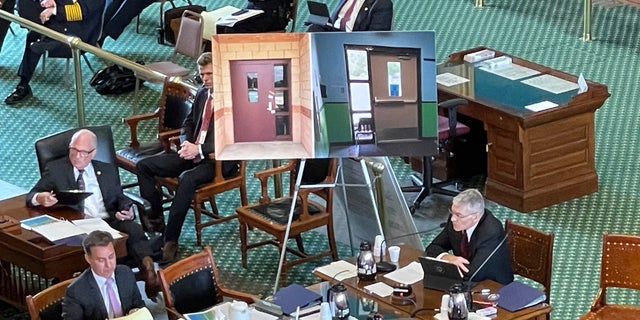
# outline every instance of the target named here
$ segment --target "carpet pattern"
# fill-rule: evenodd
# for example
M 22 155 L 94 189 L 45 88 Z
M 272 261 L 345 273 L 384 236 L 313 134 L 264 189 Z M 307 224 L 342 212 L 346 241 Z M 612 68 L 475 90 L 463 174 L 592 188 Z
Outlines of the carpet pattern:
M 607 85 L 612 95 L 596 113 L 596 165 L 599 176 L 599 192 L 526 214 L 499 206 L 492 207 L 494 213 L 500 220 L 509 219 L 556 234 L 551 299 L 553 319 L 575 319 L 587 310 L 598 288 L 602 232 L 636 234 L 640 228 L 639 196 L 640 142 L 638 101 L 640 65 L 640 15 L 634 6 L 595 6 L 593 10 L 591 42 L 581 42 L 579 38 L 582 34 L 582 1 L 565 1 L 549 0 L 527 1 L 486 0 L 484 9 L 476 9 L 471 0 L 430 1 L 418 0 L 395 0 L 394 30 L 435 30 L 437 37 L 437 61 L 443 61 L 449 53 L 468 48 L 483 45 L 573 74 L 583 73 L 586 78 Z M 0 179 L 28 190 L 39 176 L 32 142 L 40 137 L 77 125 L 74 92 L 64 88 L 62 78 L 65 74 L 64 61 L 60 59 L 48 59 L 46 74 L 37 73 L 32 82 L 34 97 L 19 106 L 0 105 L 0 142 L 3 147 L 0 156 Z M 278 254 L 274 248 L 266 247 L 252 250 L 249 269 L 242 269 L 240 262 L 237 222 L 233 222 L 204 229 L 204 243 L 212 246 L 224 279 L 233 288 L 259 294 L 269 294 L 274 282 Z M 133 22 L 118 41 L 106 40 L 104 48 L 132 60 L 154 61 L 168 57 L 172 48 L 156 44 L 154 29 L 157 18 L 157 3 L 143 12 L 141 19 L 141 34 L 137 34 Z M 131 113 L 135 98 L 133 93 L 115 96 L 100 96 L 85 84 L 86 125 L 111 124 L 117 145 L 124 145 L 128 139 L 127 128 L 119 120 Z M 0 54 L 0 95 L 8 95 L 18 81 L 15 74 L 21 59 L 25 31 L 13 24 L 16 36 L 9 34 Z M 141 91 L 139 112 L 153 111 L 161 89 L 159 85 L 146 84 Z M 307 284 L 317 281 L 310 273 L 313 267 L 329 261 L 297 265 L 289 274 L 289 281 Z M 187 220 L 181 240 L 180 257 L 198 251 L 191 220 Z M 610 302 L 640 304 L 640 294 L 624 290 L 614 290 L 607 295 Z M 231 212 L 238 204 L 238 196 L 232 193 L 218 198 L 218 206 L 222 212 Z M 228 4 L 242 7 L 244 0 L 219 0 L 215 4 L 202 0 L 195 0 L 211 9 Z M 0 309 L 0 318 L 25 319 L 25 313 L 6 307 Z M 406 179 L 411 170 L 400 161 L 394 161 L 397 177 Z M 301 0 L 296 31 L 304 31 L 303 21 L 309 13 Z M 249 201 L 256 201 L 258 194 L 257 183 L 249 178 Z M 321 235 L 304 240 L 312 248 L 327 241 Z M 149 124 L 140 131 L 148 138 L 153 137 L 153 125 Z M 263 162 L 251 160 L 249 173 L 264 166 Z M 94 67 L 103 67 L 105 63 L 94 57 L 89 57 Z M 350 250 L 343 245 L 339 248 L 341 257 L 348 257 Z M 86 83 L 92 75 L 83 65 L 83 76 Z M 123 181 L 133 181 L 135 177 L 123 172 Z M 265 237 L 259 232 L 251 232 L 251 238 Z M 331 0 L 326 3 L 332 9 L 338 1 Z

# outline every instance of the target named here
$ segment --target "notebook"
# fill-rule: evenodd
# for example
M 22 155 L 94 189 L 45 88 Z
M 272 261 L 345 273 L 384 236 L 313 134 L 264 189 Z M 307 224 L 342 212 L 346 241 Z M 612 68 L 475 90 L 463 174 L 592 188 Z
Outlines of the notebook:
M 55 192 L 55 195 L 58 201 L 58 204 L 69 205 L 76 205 L 92 194 L 91 192 L 84 192 L 80 190 L 63 190 Z
M 318 2 L 309 0 L 307 2 L 308 9 L 310 14 L 305 24 L 311 24 L 325 26 L 331 26 L 331 20 L 328 8 L 325 3 Z
M 448 291 L 450 287 L 454 284 L 463 282 L 463 277 L 456 265 L 443 260 L 430 257 L 418 257 L 424 273 L 424 287 L 426 288 L 444 291 Z M 470 287 L 473 287 L 473 282 Z

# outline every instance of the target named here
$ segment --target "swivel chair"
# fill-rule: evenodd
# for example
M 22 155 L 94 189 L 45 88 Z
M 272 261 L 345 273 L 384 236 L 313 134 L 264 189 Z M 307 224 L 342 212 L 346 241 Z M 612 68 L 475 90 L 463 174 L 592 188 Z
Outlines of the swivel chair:
M 439 103 L 438 108 L 447 109 L 447 116 L 438 115 L 438 136 L 440 143 L 439 147 L 440 151 L 446 153 L 446 156 L 452 156 L 451 146 L 457 136 L 466 134 L 470 131 L 469 127 L 457 121 L 457 112 L 456 108 L 461 105 L 465 105 L 469 102 L 464 99 L 456 98 Z M 451 196 L 455 196 L 459 192 L 444 188 L 458 182 L 454 180 L 444 181 L 436 183 L 433 182 L 432 167 L 432 156 L 423 156 L 422 163 L 422 177 L 411 176 L 414 186 L 402 187 L 402 192 L 418 192 L 418 195 L 411 206 L 409 208 L 412 214 L 419 208 L 423 200 L 428 196 L 435 193 Z
M 67 279 L 51 286 L 34 295 L 27 295 L 25 298 L 28 311 L 31 320 L 55 320 L 62 319 L 62 301 L 68 286 L 76 279 Z

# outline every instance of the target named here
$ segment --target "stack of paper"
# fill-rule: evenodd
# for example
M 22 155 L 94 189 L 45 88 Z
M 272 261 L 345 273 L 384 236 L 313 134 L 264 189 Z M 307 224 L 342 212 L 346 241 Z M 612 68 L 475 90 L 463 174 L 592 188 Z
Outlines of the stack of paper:
M 349 278 L 356 277 L 357 275 L 357 269 L 355 265 L 350 263 L 343 260 L 339 260 L 341 261 L 336 261 L 324 266 L 318 267 L 315 271 L 319 272 L 338 281 L 342 281 Z
M 85 231 L 67 220 L 61 220 L 48 215 L 39 216 L 23 220 L 21 222 L 22 227 L 28 230 L 31 230 L 38 233 L 53 242 L 62 239 L 86 233 Z

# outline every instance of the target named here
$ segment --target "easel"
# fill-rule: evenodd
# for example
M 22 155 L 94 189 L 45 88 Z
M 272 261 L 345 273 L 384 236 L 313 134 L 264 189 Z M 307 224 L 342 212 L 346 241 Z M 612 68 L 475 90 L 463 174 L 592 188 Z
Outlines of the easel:
M 302 178 L 306 162 L 306 159 L 301 159 L 298 173 L 295 184 L 291 207 L 289 213 L 284 239 L 284 242 L 280 256 L 277 273 L 274 285 L 273 293 L 274 297 L 277 291 L 282 271 L 286 250 L 286 244 L 288 240 L 294 212 L 297 197 L 300 189 L 330 187 L 341 186 L 345 201 L 344 202 L 345 212 L 347 212 L 346 191 L 346 187 L 367 187 L 369 192 L 373 206 L 380 234 L 384 236 L 382 225 L 375 196 L 374 196 L 372 183 L 366 166 L 367 164 L 364 159 L 359 159 L 364 177 L 365 177 L 365 184 L 345 184 L 344 179 L 342 158 L 338 158 L 338 176 L 335 178 L 341 182 L 336 181 L 326 184 L 301 185 Z M 350 233 L 349 221 L 348 214 L 347 217 L 347 227 Z M 350 243 L 352 252 L 353 256 L 353 243 Z M 351 237 L 349 235 L 350 242 L 352 242 Z

